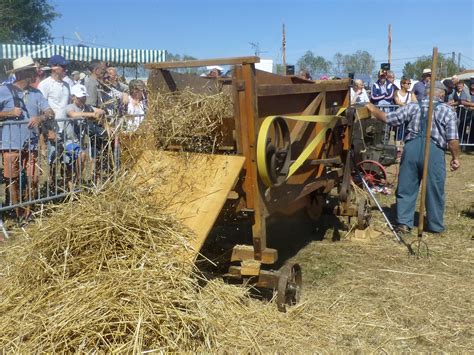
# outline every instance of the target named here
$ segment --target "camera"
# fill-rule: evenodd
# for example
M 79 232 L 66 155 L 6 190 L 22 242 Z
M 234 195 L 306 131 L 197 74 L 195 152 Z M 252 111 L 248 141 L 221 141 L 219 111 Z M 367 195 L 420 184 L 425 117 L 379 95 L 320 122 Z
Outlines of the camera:
M 350 79 L 350 85 L 352 86 L 354 83 L 354 78 L 355 74 L 354 72 L 350 72 L 349 71 L 348 76 Z

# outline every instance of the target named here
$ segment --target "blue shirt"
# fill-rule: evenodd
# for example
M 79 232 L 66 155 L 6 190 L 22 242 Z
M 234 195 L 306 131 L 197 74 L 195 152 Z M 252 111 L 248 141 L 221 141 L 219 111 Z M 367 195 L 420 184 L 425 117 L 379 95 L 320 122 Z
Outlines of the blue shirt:
M 416 96 L 418 102 L 422 101 L 425 98 L 426 94 L 426 83 L 423 81 L 418 81 L 413 87 L 413 92 Z
M 33 88 L 29 88 L 23 91 L 12 85 L 11 87 L 14 92 L 16 92 L 20 101 L 20 107 L 23 111 L 22 115 L 17 119 L 10 119 L 2 121 L 2 133 L 1 150 L 20 150 L 24 148 L 25 142 L 29 139 L 37 139 L 38 133 L 37 129 L 32 129 L 28 128 L 28 123 L 31 117 L 37 116 L 49 108 L 48 102 L 39 90 Z M 0 88 L 0 111 L 5 112 L 13 110 L 15 106 L 12 94 L 7 86 L 3 85 Z
M 444 150 L 447 148 L 447 142 L 450 140 L 459 140 L 458 131 L 457 116 L 455 111 L 448 105 L 436 99 L 433 113 L 433 117 L 431 131 L 431 139 L 437 146 Z M 403 124 L 407 124 L 405 132 L 406 132 L 405 141 L 411 140 L 418 136 L 420 130 L 421 114 L 420 104 L 411 102 L 395 111 L 391 112 L 386 115 L 387 123 L 391 126 L 399 126 Z M 421 103 L 424 111 L 428 112 L 429 99 L 425 99 Z

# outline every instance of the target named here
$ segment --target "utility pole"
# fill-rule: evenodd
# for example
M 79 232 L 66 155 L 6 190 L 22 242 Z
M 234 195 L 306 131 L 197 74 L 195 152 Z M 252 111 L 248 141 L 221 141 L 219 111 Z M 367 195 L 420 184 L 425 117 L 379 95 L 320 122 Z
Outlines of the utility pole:
M 459 51 L 458 56 L 458 64 L 457 65 L 459 70 L 461 66 L 461 54 Z
M 452 55 L 452 62 L 455 63 L 455 53 L 453 50 Z
M 391 43 L 392 45 L 392 39 L 391 24 L 389 24 L 388 27 L 388 63 L 391 64 L 392 56 Z
M 249 43 L 254 50 L 255 57 L 256 56 L 260 56 L 260 46 L 258 42 L 249 42 Z
M 286 38 L 285 25 L 283 22 L 282 27 L 282 47 L 283 65 L 283 69 L 286 75 Z

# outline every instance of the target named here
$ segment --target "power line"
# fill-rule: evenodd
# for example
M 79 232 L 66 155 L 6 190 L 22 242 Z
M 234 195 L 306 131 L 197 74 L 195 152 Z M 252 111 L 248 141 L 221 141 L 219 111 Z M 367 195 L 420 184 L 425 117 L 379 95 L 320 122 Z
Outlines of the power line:
M 114 48 L 116 47 L 100 44 L 76 39 L 63 36 L 59 37 L 53 37 L 53 39 L 58 39 L 65 40 L 63 39 L 70 41 L 77 42 L 80 44 L 85 44 L 102 47 L 109 48 Z
M 461 57 L 463 57 L 471 61 L 472 62 L 474 62 L 474 60 L 471 58 L 461 53 Z
M 431 56 L 425 55 L 427 56 L 422 55 L 422 56 L 411 57 L 401 58 L 396 58 L 391 60 L 394 61 L 407 60 L 414 59 L 418 59 L 422 57 L 430 57 L 431 59 Z M 452 53 L 453 52 L 449 52 L 445 53 L 437 53 L 440 55 L 451 55 Z M 374 60 L 376 63 L 381 62 L 385 62 L 388 60 L 384 59 L 382 60 Z

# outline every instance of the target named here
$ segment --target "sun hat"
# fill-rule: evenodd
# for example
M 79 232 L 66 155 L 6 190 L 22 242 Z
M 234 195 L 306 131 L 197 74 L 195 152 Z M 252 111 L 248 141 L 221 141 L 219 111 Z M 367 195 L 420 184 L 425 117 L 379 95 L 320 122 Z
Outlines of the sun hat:
M 13 63 L 13 69 L 6 72 L 9 73 L 14 73 L 20 71 L 29 69 L 37 67 L 36 66 L 36 65 L 31 57 L 27 56 L 24 56 L 13 60 L 12 65 Z
M 431 74 L 431 69 L 428 68 L 424 68 L 422 73 L 423 75 L 427 74 Z
M 80 84 L 75 84 L 77 85 L 72 86 L 71 91 L 71 95 L 73 95 L 78 98 L 80 98 L 89 96 L 87 93 L 86 87 L 84 85 Z

